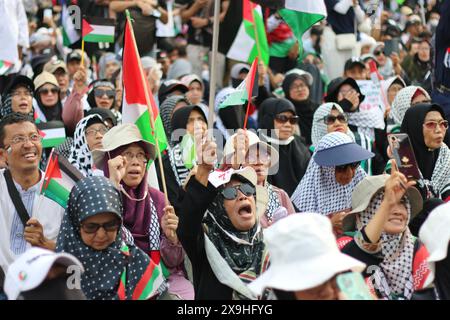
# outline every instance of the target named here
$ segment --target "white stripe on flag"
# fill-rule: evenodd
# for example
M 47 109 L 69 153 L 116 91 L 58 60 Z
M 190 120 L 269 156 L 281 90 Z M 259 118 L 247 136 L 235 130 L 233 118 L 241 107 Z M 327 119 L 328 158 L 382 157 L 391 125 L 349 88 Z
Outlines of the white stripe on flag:
M 126 91 L 124 87 L 123 96 L 122 117 L 122 123 L 130 123 L 135 124 L 139 117 L 147 111 L 147 106 L 139 104 L 128 104 L 126 100 Z
M 110 35 L 114 36 L 115 31 L 114 30 L 114 26 L 93 25 L 92 25 L 91 23 L 91 27 L 94 29 L 88 34 L 105 35 Z
M 57 128 L 53 129 L 48 129 L 42 130 L 45 134 L 45 135 L 44 139 L 48 139 L 65 137 L 65 129 L 63 128 Z
M 302 0 L 304 1 L 296 0 L 286 0 L 285 3 L 285 8 L 288 9 L 307 13 L 318 14 L 322 15 L 326 17 L 327 16 L 327 12 L 326 7 L 323 0 Z
M 237 34 L 226 56 L 231 59 L 244 62 L 248 62 L 250 54 L 255 44 L 255 40 L 248 35 L 245 28 L 244 23 L 242 22 Z

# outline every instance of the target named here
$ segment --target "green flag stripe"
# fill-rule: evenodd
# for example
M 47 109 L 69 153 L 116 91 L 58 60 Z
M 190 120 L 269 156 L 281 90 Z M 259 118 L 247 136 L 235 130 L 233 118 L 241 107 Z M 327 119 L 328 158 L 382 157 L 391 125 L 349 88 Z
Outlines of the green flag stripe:
M 148 298 L 157 288 L 153 288 L 155 287 L 155 283 L 157 279 L 162 277 L 162 273 L 160 267 L 156 266 L 153 271 L 151 277 L 148 281 L 140 296 L 139 295 L 138 300 L 143 300 Z M 158 286 L 160 285 L 159 283 Z
M 61 138 L 55 138 L 45 139 L 45 137 L 42 141 L 42 145 L 44 149 L 45 148 L 54 147 L 59 145 L 63 143 L 66 139 L 67 138 L 63 137 Z
M 92 34 L 88 34 L 82 39 L 87 42 L 110 42 L 110 43 L 114 42 L 114 35 L 106 35 Z
M 51 179 L 48 184 L 47 189 L 43 189 L 43 194 L 47 197 L 58 203 L 62 207 L 66 208 L 69 197 L 70 192 L 53 179 Z
M 143 137 L 143 139 L 152 143 L 155 144 L 155 139 L 152 133 L 150 121 L 149 113 L 150 112 L 146 111 L 139 117 L 135 123 L 139 129 Z M 161 118 L 158 114 L 155 123 L 155 130 L 157 133 L 158 142 L 159 146 L 161 152 L 167 148 L 167 140 Z
M 258 13 L 254 11 L 254 18 L 256 25 L 256 36 L 255 33 L 255 28 L 251 22 L 244 20 L 243 21 L 247 34 L 257 41 L 250 54 L 248 62 L 252 62 L 258 55 L 258 45 L 261 52 L 261 59 L 267 66 L 269 59 L 269 53 L 268 55 L 269 48 L 267 38 L 266 36 L 264 23 L 262 19 Z

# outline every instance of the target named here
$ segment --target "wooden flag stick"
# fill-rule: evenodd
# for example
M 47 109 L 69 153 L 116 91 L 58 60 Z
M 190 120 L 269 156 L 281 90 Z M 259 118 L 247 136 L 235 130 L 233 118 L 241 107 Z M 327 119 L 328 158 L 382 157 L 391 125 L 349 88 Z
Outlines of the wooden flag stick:
M 218 48 L 219 28 L 220 4 L 220 0 L 215 0 L 214 9 L 213 37 L 212 42 L 212 51 L 210 65 L 211 70 L 210 79 L 209 102 L 208 125 L 209 130 L 211 139 L 213 136 L 213 132 L 212 130 L 214 122 L 214 105 L 216 89 L 216 74 L 217 64 L 216 64 Z
M 163 190 L 165 197 L 165 204 L 166 206 L 170 205 L 168 198 L 168 195 L 166 183 L 164 171 L 162 160 L 161 153 L 158 141 L 157 133 L 155 129 L 155 123 L 153 117 L 153 115 L 149 93 L 146 79 L 142 68 L 141 61 L 138 57 L 139 71 L 141 80 L 144 86 L 145 97 L 150 118 L 150 124 L 152 129 L 154 133 L 155 143 L 161 175 Z M 133 43 L 135 48 L 135 52 L 138 52 L 137 44 L 134 36 L 134 32 L 129 12 L 127 9 L 126 12 L 127 22 L 131 32 L 132 38 Z
M 81 48 L 82 53 L 81 51 L 81 61 L 80 66 L 83 67 L 84 67 L 84 48 L 85 42 L 83 37 L 82 41 Z

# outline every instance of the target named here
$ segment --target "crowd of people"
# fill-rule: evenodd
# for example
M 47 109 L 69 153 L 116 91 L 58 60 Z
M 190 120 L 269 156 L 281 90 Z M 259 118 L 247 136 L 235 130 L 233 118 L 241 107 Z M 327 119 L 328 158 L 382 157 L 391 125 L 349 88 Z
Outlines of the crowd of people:
M 450 227 L 450 157 L 448 127 L 450 119 L 450 0 L 402 1 L 322 0 L 328 16 L 299 36 L 279 12 L 285 4 L 268 0 L 220 0 L 219 51 L 212 62 L 214 0 L 0 0 L 0 64 L 0 299 L 171 300 L 293 300 L 341 300 L 362 298 L 391 300 L 450 299 L 449 256 Z M 162 119 L 167 148 L 161 151 L 141 131 L 138 125 L 124 121 L 123 52 L 126 15 L 131 17 L 146 88 Z M 252 74 L 252 61 L 236 61 L 227 56 L 232 34 L 246 6 L 260 6 L 268 45 L 268 62 L 258 61 L 252 99 L 248 103 L 223 106 Z M 114 42 L 80 42 L 80 31 L 68 29 L 67 9 L 76 5 L 83 17 L 110 18 L 115 24 Z M 74 182 L 64 206 L 41 192 L 50 183 L 44 172 L 55 165 L 51 160 L 54 153 L 67 160 L 83 178 Z M 407 134 L 411 152 L 400 159 L 389 138 L 393 134 Z M 63 170 L 56 179 L 74 175 Z M 418 175 L 411 177 L 409 167 L 417 168 Z M 217 92 L 210 106 L 210 90 Z

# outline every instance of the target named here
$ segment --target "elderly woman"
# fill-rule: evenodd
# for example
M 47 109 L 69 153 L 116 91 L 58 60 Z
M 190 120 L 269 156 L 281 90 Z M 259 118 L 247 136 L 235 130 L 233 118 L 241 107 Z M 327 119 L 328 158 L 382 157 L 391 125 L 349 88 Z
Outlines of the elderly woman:
M 173 207 L 165 204 L 164 194 L 158 190 L 149 186 L 147 180 L 147 163 L 155 159 L 155 146 L 143 139 L 138 128 L 133 124 L 123 124 L 113 128 L 104 136 L 103 141 L 104 148 L 93 152 L 95 165 L 104 171 L 105 176 L 109 178 L 120 190 L 124 207 L 123 213 L 124 225 L 131 233 L 137 246 L 150 256 L 151 260 L 157 264 L 162 263 L 169 268 L 170 274 L 169 281 L 169 292 L 175 299 L 193 299 L 193 287 L 186 278 L 183 264 L 184 258 L 184 252 L 175 232 L 178 222 Z
M 0 111 L 0 116 L 2 118 L 11 113 L 16 112 L 24 114 L 29 115 L 34 118 L 34 111 L 32 103 L 33 101 L 33 96 L 35 88 L 33 83 L 28 77 L 24 76 L 16 76 L 10 83 L 3 93 L 2 99 L 2 103 Z
M 92 158 L 92 152 L 93 150 L 102 148 L 102 139 L 108 130 L 108 128 L 105 124 L 103 119 L 99 114 L 94 114 L 84 118 L 77 124 L 73 140 L 70 151 L 70 156 L 68 160 L 85 176 L 99 175 L 103 175 L 101 171 L 94 169 Z
M 141 300 L 155 297 L 162 282 L 162 276 L 151 259 L 140 249 L 124 238 L 121 228 L 123 221 L 123 208 L 120 193 L 105 177 L 89 177 L 78 182 L 71 191 L 67 208 L 58 237 L 56 251 L 69 253 L 78 258 L 83 265 L 85 271 L 81 277 L 81 288 L 88 300 Z
M 262 140 L 270 145 L 275 145 L 280 154 L 280 158 L 278 172 L 268 177 L 268 182 L 285 191 L 289 196 L 292 194 L 305 173 L 310 158 L 310 154 L 306 146 L 300 137 L 294 134 L 298 118 L 293 104 L 288 99 L 268 98 L 260 106 L 258 117 L 258 121 Z
M 234 173 L 229 181 L 224 184 L 220 183 L 216 189 L 208 180 L 215 161 L 216 147 L 214 142 L 207 140 L 199 151 L 200 156 L 198 168 L 194 176 L 190 178 L 186 185 L 179 215 L 180 220 L 177 232 L 181 242 L 192 263 L 196 299 L 228 300 L 233 299 L 257 299 L 256 295 L 251 292 L 246 285 L 255 279 L 267 266 L 268 258 L 262 238 L 262 230 L 258 222 L 255 196 L 259 197 L 256 186 L 257 182 L 256 174 L 251 167 Z
M 431 102 L 431 99 L 429 95 L 423 88 L 415 86 L 408 86 L 398 91 L 392 103 L 389 117 L 387 121 L 388 122 L 387 129 L 387 133 L 396 133 L 400 132 L 400 127 L 403 121 L 404 116 L 406 112 L 410 107 L 423 102 Z
M 295 112 L 299 118 L 300 135 L 305 139 L 307 146 L 311 145 L 311 129 L 313 121 L 313 115 L 318 106 L 318 105 L 310 100 L 310 89 L 313 83 L 313 79 L 311 74 L 300 69 L 296 69 L 288 73 L 284 79 L 282 86 L 285 96 L 285 98 L 292 102 L 295 107 Z
M 382 82 L 382 87 L 383 93 L 385 97 L 387 100 L 388 106 L 386 111 L 388 115 L 389 114 L 392 104 L 398 92 L 402 89 L 406 87 L 406 84 L 402 78 L 398 76 L 395 76 L 388 79 L 385 80 L 387 81 Z
M 342 219 L 350 208 L 351 204 L 351 194 L 356 185 L 367 175 L 360 166 L 360 162 L 374 156 L 373 153 L 369 152 L 358 145 L 346 134 L 339 132 L 334 132 L 326 135 L 320 140 L 305 175 L 297 187 L 291 198 L 292 202 L 300 212 L 315 212 L 330 216 L 336 231 L 340 233 L 340 224 Z
M 408 226 L 409 220 L 422 209 L 422 200 L 419 192 L 413 186 L 415 182 L 407 181 L 406 177 L 397 170 L 394 164 L 392 174 L 369 177 L 362 181 L 355 189 L 352 196 L 352 211 L 344 220 L 344 227 L 346 231 L 355 230 L 358 232 L 339 238 L 338 243 L 342 251 L 372 267 L 365 270 L 365 275 L 374 280 L 373 293 L 384 299 L 411 299 L 413 292 L 422 288 L 429 273 L 425 260 L 428 254 L 425 248 L 410 232 Z
M 46 122 L 55 120 L 62 121 L 62 106 L 60 98 L 60 90 L 59 85 L 55 76 L 48 72 L 44 71 L 36 77 L 34 81 L 35 89 L 35 98 L 38 105 L 35 105 L 35 109 L 40 120 Z
M 279 163 L 279 155 L 277 151 L 266 143 L 261 141 L 257 135 L 251 131 L 246 131 L 239 129 L 237 133 L 230 137 L 225 145 L 224 151 L 223 168 L 233 167 L 235 169 L 242 167 L 252 167 L 255 171 L 257 175 L 257 184 L 265 189 L 268 197 L 267 206 L 263 215 L 259 217 L 262 227 L 265 228 L 269 226 L 277 220 L 283 217 L 278 214 L 282 215 L 295 213 L 295 210 L 286 192 L 285 191 L 270 184 L 267 180 L 269 174 L 273 174 L 278 169 Z
M 401 128 L 401 133 L 407 133 L 410 139 L 419 168 L 426 185 L 431 185 L 433 192 L 446 201 L 450 195 L 450 151 L 444 140 L 448 127 L 448 122 L 445 118 L 444 110 L 437 104 L 424 103 L 416 105 L 406 111 Z

